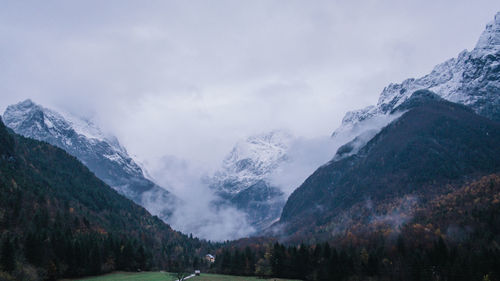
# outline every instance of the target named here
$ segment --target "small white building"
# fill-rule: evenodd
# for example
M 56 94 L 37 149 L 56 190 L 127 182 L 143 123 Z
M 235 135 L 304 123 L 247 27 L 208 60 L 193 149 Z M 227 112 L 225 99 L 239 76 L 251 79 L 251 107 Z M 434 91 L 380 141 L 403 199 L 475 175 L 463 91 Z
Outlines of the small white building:
M 215 257 L 213 255 L 209 254 L 208 253 L 205 257 L 205 258 L 208 262 L 213 263 L 215 262 Z

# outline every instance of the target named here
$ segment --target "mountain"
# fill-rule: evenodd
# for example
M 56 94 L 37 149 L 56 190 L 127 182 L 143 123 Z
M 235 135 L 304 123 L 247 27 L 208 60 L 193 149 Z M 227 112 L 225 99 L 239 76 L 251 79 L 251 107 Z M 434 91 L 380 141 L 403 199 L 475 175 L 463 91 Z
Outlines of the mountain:
M 330 162 L 316 170 L 288 199 L 281 216 L 279 223 L 286 226 L 288 233 L 301 232 L 307 233 L 313 229 L 324 227 L 346 215 L 354 207 L 360 204 L 376 204 L 383 202 L 398 200 L 412 196 L 421 200 L 426 200 L 444 192 L 448 184 L 464 182 L 469 179 L 497 172 L 500 168 L 500 123 L 478 115 L 468 107 L 447 101 L 427 90 L 419 90 L 392 111 L 405 111 L 403 115 L 388 125 L 355 154 Z
M 485 31 L 481 35 L 474 49 L 470 51 L 464 50 L 455 58 L 450 59 L 438 65 L 428 74 L 420 78 L 410 78 L 399 84 L 391 84 L 384 88 L 376 105 L 347 113 L 343 119 L 341 126 L 332 134 L 335 136 L 355 129 L 363 123 L 378 116 L 388 114 L 410 97 L 413 92 L 422 89 L 431 90 L 444 99 L 469 106 L 477 113 L 493 120 L 500 121 L 500 12 L 495 15 L 493 22 L 487 24 Z
M 287 151 L 293 138 L 289 133 L 282 131 L 273 131 L 269 133 L 252 136 L 243 141 L 238 142 L 223 162 L 222 168 L 214 174 L 210 180 L 210 186 L 222 199 L 222 204 L 228 204 L 242 210 L 247 216 L 247 220 L 258 232 L 278 219 L 285 201 L 285 197 L 282 191 L 270 183 L 269 177 L 272 172 L 279 168 L 279 165 L 287 161 Z
M 209 244 L 186 236 L 173 230 L 158 218 L 149 214 L 146 210 L 118 193 L 95 176 L 86 166 L 63 150 L 47 143 L 17 135 L 6 127 L 0 118 L 0 275 L 2 280 L 54 280 L 64 277 L 72 277 L 121 270 L 173 269 L 174 262 L 190 263 L 199 258 L 208 250 Z
M 472 51 L 462 51 L 459 56 L 436 66 L 430 74 L 417 79 L 408 79 L 399 84 L 391 84 L 383 90 L 376 105 L 346 113 L 341 125 L 331 136 L 335 139 L 352 139 L 337 150 L 331 161 L 317 170 L 290 196 L 284 208 L 280 221 L 289 226 L 288 233 L 300 230 L 307 232 L 305 226 L 300 226 L 300 221 L 308 222 L 305 218 L 307 213 L 319 216 L 311 221 L 315 229 L 322 228 L 323 233 L 345 231 L 347 225 L 364 220 L 355 210 L 363 209 L 363 205 L 379 204 L 384 200 L 395 200 L 404 196 L 431 197 L 443 191 L 443 185 L 455 181 L 461 182 L 469 178 L 496 171 L 498 163 L 492 157 L 498 155 L 498 149 L 490 143 L 497 134 L 490 129 L 496 129 L 500 120 L 500 13 L 497 13 L 493 21 L 489 23 Z M 385 119 L 391 121 L 380 133 L 369 126 Z M 489 128 L 487 139 L 478 129 Z M 442 136 L 438 130 L 449 132 L 448 136 Z
M 8 106 L 3 116 L 4 123 L 17 133 L 27 137 L 47 142 L 61 148 L 76 157 L 101 179 L 107 184 L 136 203 L 145 207 L 153 214 L 160 216 L 164 220 L 168 219 L 177 201 L 175 196 L 146 178 L 142 170 L 127 153 L 115 137 L 106 135 L 96 126 L 92 122 L 75 117 L 69 114 L 62 114 L 36 104 L 29 99 L 17 104 Z

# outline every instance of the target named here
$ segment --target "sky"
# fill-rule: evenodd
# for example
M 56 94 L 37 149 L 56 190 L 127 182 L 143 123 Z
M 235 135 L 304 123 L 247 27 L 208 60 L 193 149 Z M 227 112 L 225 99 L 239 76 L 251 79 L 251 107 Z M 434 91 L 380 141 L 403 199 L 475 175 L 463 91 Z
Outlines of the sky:
M 456 55 L 463 50 L 473 48 L 482 30 L 500 8 L 499 1 L 384 1 L 380 0 L 352 1 L 217 1 L 0 1 L 0 112 L 8 105 L 29 98 L 45 106 L 63 110 L 92 119 L 104 129 L 116 135 L 129 152 L 147 165 L 154 166 L 165 157 L 174 157 L 207 166 L 215 166 L 226 155 L 237 140 L 275 129 L 287 129 L 297 136 L 313 137 L 330 135 L 339 124 L 345 112 L 376 103 L 380 91 L 390 83 L 426 74 L 437 64 Z

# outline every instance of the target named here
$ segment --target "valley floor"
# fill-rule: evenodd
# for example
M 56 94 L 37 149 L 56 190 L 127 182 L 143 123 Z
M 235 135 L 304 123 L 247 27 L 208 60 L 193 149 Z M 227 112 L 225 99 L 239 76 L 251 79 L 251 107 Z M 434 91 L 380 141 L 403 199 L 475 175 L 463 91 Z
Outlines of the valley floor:
M 173 281 L 177 279 L 174 274 L 166 272 L 145 272 L 137 273 L 120 272 L 116 273 L 113 273 L 100 276 L 90 277 L 79 279 L 70 279 L 76 281 L 145 281 L 143 280 L 152 281 Z M 266 279 L 261 279 L 257 277 L 235 276 L 230 275 L 208 274 L 202 273 L 201 276 L 196 276 L 187 280 L 192 281 L 251 281 L 255 280 L 290 281 L 294 281 L 290 279 L 280 279 L 276 278 Z M 69 281 L 69 279 L 64 279 L 63 281 Z
M 115 272 L 117 273 L 112 273 L 99 276 L 87 277 L 79 279 L 64 279 L 60 281 L 68 281 L 72 280 L 77 281 L 140 281 L 144 280 L 153 281 L 172 281 L 177 280 L 172 273 L 164 272 L 142 272 L 138 273 L 124 272 Z

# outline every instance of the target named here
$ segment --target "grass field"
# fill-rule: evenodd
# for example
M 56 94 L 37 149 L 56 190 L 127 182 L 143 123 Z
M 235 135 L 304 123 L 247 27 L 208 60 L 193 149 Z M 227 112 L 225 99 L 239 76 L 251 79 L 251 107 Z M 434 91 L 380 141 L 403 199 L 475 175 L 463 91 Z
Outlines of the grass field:
M 275 281 L 273 280 L 280 281 L 291 281 L 293 280 L 283 279 L 274 278 L 270 279 L 260 279 L 256 277 L 233 276 L 229 275 L 207 274 L 206 274 L 202 273 L 201 276 L 197 276 L 193 278 L 188 279 L 187 281 L 254 281 L 258 280 L 262 281 L 264 280 Z
M 70 280 L 87 281 L 173 281 L 177 279 L 170 273 L 164 272 L 144 272 L 138 273 L 120 272 L 117 273 L 112 273 L 104 275 L 92 277 L 88 277 L 80 279 L 72 279 Z M 193 279 L 187 279 L 190 280 L 195 280 Z
M 121 272 L 119 273 L 113 273 L 100 276 L 84 278 L 82 279 L 73 279 L 71 280 L 86 281 L 173 281 L 177 279 L 169 273 L 153 272 L 129 273 Z M 189 279 L 186 281 L 254 281 L 258 280 L 262 281 L 265 279 L 260 279 L 256 277 L 232 276 L 228 275 L 208 274 L 202 273 L 201 276 L 197 276 Z M 266 280 L 286 281 L 290 281 L 286 279 L 276 279 L 268 279 Z

